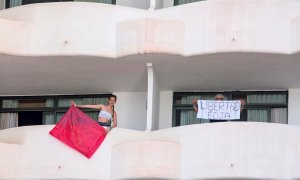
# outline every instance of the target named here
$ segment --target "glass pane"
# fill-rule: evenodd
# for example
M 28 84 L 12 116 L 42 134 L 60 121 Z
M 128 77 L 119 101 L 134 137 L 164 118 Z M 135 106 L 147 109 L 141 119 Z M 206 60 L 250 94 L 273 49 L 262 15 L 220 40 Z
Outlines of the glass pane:
M 276 123 L 287 124 L 288 123 L 287 116 L 287 108 L 272 108 L 271 111 L 271 121 L 272 123 Z
M 47 99 L 46 102 L 45 106 L 48 107 L 54 107 L 54 99 Z
M 87 115 L 93 119 L 93 120 L 98 121 L 98 112 L 86 112 Z
M 86 114 L 94 120 L 97 121 L 98 117 L 98 112 L 85 112 L 85 114 Z M 66 112 L 60 112 L 56 113 L 56 119 L 55 117 L 56 123 L 59 122 L 59 121 L 63 116 Z
M 247 103 L 249 104 L 253 103 L 268 104 L 283 103 L 287 103 L 286 100 L 286 94 L 250 94 L 252 95 L 247 95 Z
M 192 124 L 207 123 L 210 121 L 206 119 L 200 119 L 196 118 L 197 114 L 195 111 L 191 110 L 176 110 L 176 122 L 178 122 L 180 123 L 176 125 L 188 125 Z
M 54 117 L 54 113 L 48 112 L 46 112 L 44 118 L 45 118 L 44 121 L 45 126 L 46 125 L 55 124 L 55 122 L 56 122 Z
M 59 121 L 66 112 L 59 112 L 57 113 L 56 114 L 55 120 L 57 124 L 58 121 L 59 123 Z
M 175 0 L 175 5 L 178 5 L 185 4 L 194 2 L 203 1 L 205 0 Z
M 3 100 L 2 103 L 2 108 L 17 108 L 18 106 L 18 100 Z
M 176 96 L 176 100 L 175 101 L 176 105 L 187 104 L 192 104 L 193 99 L 194 100 L 196 100 L 200 99 L 200 96 L 190 95 L 191 96 L 184 95 L 182 96 Z
M 74 101 L 76 104 L 81 105 L 82 105 L 82 98 L 60 98 L 58 101 L 58 107 L 70 107 L 71 103 L 71 101 Z
M 10 1 L 9 6 L 9 7 L 13 7 L 22 5 L 22 0 L 10 0 L 9 3 Z
M 248 121 L 261 122 L 270 122 L 268 114 L 268 110 L 247 110 L 247 119 Z
M 106 98 L 83 98 L 83 99 L 82 103 L 85 104 L 107 104 L 108 102 L 108 98 L 104 97 Z
M 58 107 L 69 107 L 71 105 L 71 101 L 74 101 L 77 105 L 94 104 L 107 104 L 108 102 L 108 98 L 106 97 L 104 98 L 60 98 L 58 101 Z
M 18 125 L 18 113 L 0 113 L 0 130 L 10 128 L 17 127 Z
M 176 97 L 175 101 L 176 105 L 189 105 L 189 104 L 191 105 L 193 100 L 214 100 L 215 95 L 182 95 L 180 96 L 176 96 Z M 227 100 L 229 99 L 228 96 L 224 95 L 226 101 Z

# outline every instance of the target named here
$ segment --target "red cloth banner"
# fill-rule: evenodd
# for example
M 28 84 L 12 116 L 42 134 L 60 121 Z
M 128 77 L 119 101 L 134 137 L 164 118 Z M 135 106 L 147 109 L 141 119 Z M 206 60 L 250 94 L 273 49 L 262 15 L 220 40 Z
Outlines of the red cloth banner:
M 107 133 L 106 130 L 95 121 L 76 107 L 72 105 L 67 112 L 63 116 L 53 129 L 49 133 L 64 143 L 78 151 L 84 155 L 88 158 L 90 158 L 105 139 Z

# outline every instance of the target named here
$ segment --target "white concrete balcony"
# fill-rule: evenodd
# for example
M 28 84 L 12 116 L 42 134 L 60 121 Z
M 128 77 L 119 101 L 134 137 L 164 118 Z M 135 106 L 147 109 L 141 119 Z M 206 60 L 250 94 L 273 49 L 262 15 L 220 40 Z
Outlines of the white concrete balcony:
M 90 160 L 48 134 L 54 126 L 37 126 L 14 128 L 0 131 L 0 152 L 1 156 L 0 167 L 0 179 L 144 179 L 260 179 L 300 179 L 300 173 L 300 128 L 295 126 L 265 123 L 217 123 L 187 126 L 156 131 L 149 133 L 116 128 L 109 133 L 105 140 Z
M 300 2 L 293 0 L 266 0 L 262 1 L 256 0 L 237 1 L 227 0 L 216 0 L 188 4 L 160 10 L 150 11 L 98 3 L 85 3 L 77 2 L 32 4 L 0 11 L 0 41 L 0 52 L 4 54 L 30 56 L 84 55 L 114 58 L 130 55 L 149 53 L 162 53 L 186 56 L 228 52 L 254 52 L 291 54 L 300 51 L 300 9 Z
M 73 2 L 59 3 L 46 3 L 27 5 L 0 11 L 0 46 L 1 76 L 0 83 L 4 85 L 0 92 L 3 95 L 64 94 L 81 94 L 113 92 L 118 91 L 143 92 L 147 89 L 146 63 L 151 62 L 157 75 L 157 79 L 161 90 L 176 91 L 253 90 L 263 90 L 300 88 L 298 60 L 300 56 L 300 2 L 295 0 L 246 0 L 242 1 L 228 0 L 211 0 L 151 11 L 106 4 Z M 29 75 L 30 79 L 26 78 L 25 74 Z M 25 87 L 30 83 L 32 87 Z M 74 79 L 81 83 L 76 84 Z

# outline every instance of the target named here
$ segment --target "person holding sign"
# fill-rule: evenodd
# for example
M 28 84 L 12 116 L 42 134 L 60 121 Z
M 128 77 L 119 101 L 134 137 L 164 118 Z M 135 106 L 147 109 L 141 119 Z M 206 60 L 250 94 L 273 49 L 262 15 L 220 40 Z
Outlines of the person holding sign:
M 196 113 L 197 111 L 197 118 L 210 119 L 210 122 L 224 122 L 229 120 L 233 120 L 240 119 L 240 113 L 241 113 L 244 106 L 244 101 L 237 100 L 229 101 L 224 101 L 224 97 L 222 94 L 218 94 L 215 96 L 215 100 L 194 100 L 193 103 L 193 107 L 195 111 Z

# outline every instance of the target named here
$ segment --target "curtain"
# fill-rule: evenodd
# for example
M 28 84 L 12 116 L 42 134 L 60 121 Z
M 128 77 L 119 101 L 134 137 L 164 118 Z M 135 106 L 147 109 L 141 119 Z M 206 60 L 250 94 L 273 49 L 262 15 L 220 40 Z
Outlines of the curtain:
M 82 100 L 82 104 L 105 104 L 105 106 L 108 102 L 108 98 L 83 98 Z
M 251 104 L 252 103 L 261 103 L 265 104 L 278 103 L 286 103 L 286 95 L 284 94 L 250 94 L 252 95 L 247 95 L 247 103 Z
M 176 100 L 176 104 L 179 105 L 183 105 L 192 104 L 193 100 L 214 100 L 214 95 L 204 95 L 198 96 L 192 95 L 190 96 L 181 96 L 180 99 Z M 229 98 L 225 96 L 225 99 L 227 99 Z
M 93 119 L 93 120 L 98 121 L 98 112 L 86 112 L 87 115 Z
M 276 123 L 287 124 L 287 109 L 285 108 L 273 108 L 271 111 L 271 121 L 272 123 Z
M 180 102 L 177 103 L 182 104 L 192 104 L 192 101 L 196 99 L 197 100 L 201 98 L 198 96 L 181 96 Z
M 0 120 L 0 130 L 3 129 L 11 128 L 19 126 L 18 125 L 18 113 L 1 113 Z
M 180 110 L 180 125 L 186 125 L 195 124 L 204 123 L 208 123 L 211 121 L 208 119 L 200 119 L 196 117 L 197 115 L 197 113 L 192 110 Z
M 0 120 L 0 129 L 5 129 L 15 127 L 19 126 L 18 125 L 18 113 L 1 113 Z M 17 108 L 18 106 L 18 100 L 3 100 L 2 103 L 2 107 L 5 108 Z
M 270 118 L 270 121 L 276 123 L 287 123 L 287 115 L 286 108 L 272 108 L 271 111 L 271 116 L 269 119 L 268 114 L 268 110 L 248 110 L 247 113 L 247 117 L 248 121 L 268 122 Z M 247 103 L 252 104 L 282 104 L 286 103 L 286 95 L 284 94 L 250 94 L 252 95 L 247 95 Z
M 185 4 L 195 2 L 202 1 L 204 0 L 177 0 L 177 3 L 174 4 L 178 5 Z M 176 0 L 175 1 L 176 3 Z
M 66 98 L 62 98 L 58 100 L 58 107 L 69 107 L 71 105 L 71 101 L 74 101 L 77 105 L 92 104 L 105 104 L 105 106 L 108 102 L 108 98 L 72 98 L 74 99 Z
M 108 102 L 108 98 L 107 97 L 105 98 L 72 98 L 74 99 L 66 98 L 62 98 L 58 100 L 58 106 L 61 107 L 69 107 L 70 105 L 71 100 L 75 102 L 77 105 L 92 104 L 105 104 L 105 106 Z M 96 121 L 97 121 L 99 112 L 84 112 L 88 115 L 93 119 Z M 61 119 L 65 112 L 58 112 L 60 113 L 56 113 L 56 118 L 55 116 L 56 123 Z M 49 116 L 48 119 L 51 119 Z M 46 114 L 46 118 L 47 120 L 47 116 Z M 54 119 L 54 116 L 53 117 Z
M 193 110 L 183 109 L 181 110 L 180 111 L 180 125 L 185 125 L 196 124 L 203 123 L 207 123 L 210 121 L 207 119 L 201 119 L 197 118 L 197 113 Z M 214 97 L 215 96 L 208 95 L 206 96 L 182 96 L 179 103 L 182 104 L 192 104 L 192 101 L 196 99 L 213 99 Z
M 56 124 L 55 120 L 54 115 L 53 113 L 48 112 L 46 113 L 45 114 L 44 124 L 47 125 Z
M 106 104 L 104 105 L 108 104 L 108 98 L 83 98 L 83 104 Z M 93 119 L 93 120 L 98 121 L 98 113 L 100 112 L 86 112 L 87 115 Z
M 86 114 L 93 119 L 93 120 L 98 121 L 98 113 L 100 112 L 85 112 L 85 114 Z M 66 112 L 58 112 L 57 114 L 56 112 L 56 116 L 55 120 L 56 118 L 56 123 L 59 122 L 59 121 Z M 51 118 L 52 116 L 47 119 L 47 114 L 46 117 L 47 122 L 52 122 L 52 119 Z M 53 117 L 53 121 L 54 123 L 50 123 L 52 124 L 56 124 L 55 123 L 54 118 L 54 115 Z M 46 121 L 45 122 L 46 124 Z
M 56 112 L 55 122 L 58 123 L 59 121 L 66 112 L 58 112 L 57 114 Z
M 22 0 L 10 0 L 10 1 L 9 7 L 12 8 L 10 7 L 21 6 L 22 4 Z
M 3 100 L 2 103 L 2 108 L 17 108 L 18 106 L 18 100 Z
M 81 105 L 82 105 L 82 98 L 76 98 L 72 99 L 68 98 L 62 98 L 58 100 L 58 107 L 70 107 L 71 105 L 71 101 L 74 101 L 76 104 Z
M 113 4 L 113 0 L 75 0 L 73 1 L 82 2 L 91 2 L 100 3 Z
M 45 107 L 54 107 L 54 100 L 52 99 L 47 99 L 45 105 Z
M 268 122 L 268 110 L 248 110 L 247 113 L 247 119 L 248 121 L 261 122 Z

